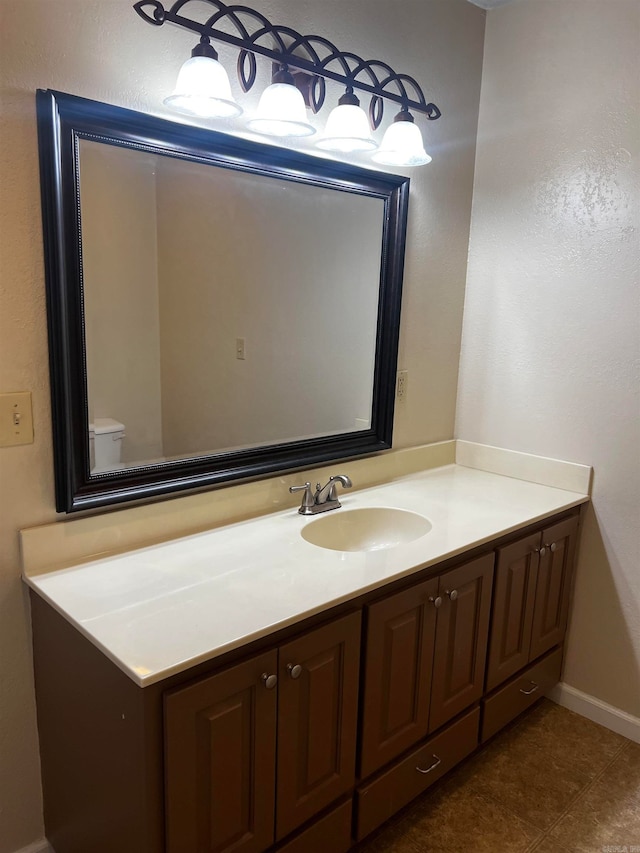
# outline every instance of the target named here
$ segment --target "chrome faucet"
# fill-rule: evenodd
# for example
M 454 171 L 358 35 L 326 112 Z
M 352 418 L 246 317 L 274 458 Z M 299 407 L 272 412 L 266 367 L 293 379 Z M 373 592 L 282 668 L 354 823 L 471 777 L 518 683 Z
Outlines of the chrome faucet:
M 341 506 L 337 496 L 337 491 L 336 487 L 339 482 L 345 488 L 352 488 L 352 480 L 346 475 L 336 475 L 330 477 L 324 488 L 317 482 L 315 493 L 312 493 L 310 482 L 307 482 L 303 485 L 289 487 L 290 494 L 300 491 L 304 491 L 301 505 L 298 512 L 304 515 L 312 515 L 338 508 Z

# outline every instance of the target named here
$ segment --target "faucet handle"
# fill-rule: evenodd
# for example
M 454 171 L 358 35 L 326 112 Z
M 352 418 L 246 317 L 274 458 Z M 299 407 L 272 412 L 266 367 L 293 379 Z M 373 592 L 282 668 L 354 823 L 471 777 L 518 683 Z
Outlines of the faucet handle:
M 310 482 L 306 482 L 304 485 L 292 486 L 288 489 L 291 494 L 301 491 L 304 491 L 301 506 L 299 510 L 300 514 L 305 514 L 305 509 L 308 509 L 314 506 L 314 497 L 311 488 Z

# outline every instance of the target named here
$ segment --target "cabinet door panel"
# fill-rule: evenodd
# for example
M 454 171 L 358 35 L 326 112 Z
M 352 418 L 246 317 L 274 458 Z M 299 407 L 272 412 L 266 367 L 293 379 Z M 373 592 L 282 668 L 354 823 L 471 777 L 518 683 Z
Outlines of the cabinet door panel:
M 534 608 L 530 657 L 532 661 L 549 649 L 563 641 L 567 625 L 569 602 L 578 525 L 578 517 L 576 516 L 543 530 L 542 543 L 546 550 L 540 561 Z
M 165 728 L 167 853 L 257 853 L 272 845 L 274 836 L 275 746 L 277 690 L 267 690 L 261 679 L 262 672 L 275 674 L 277 665 L 277 653 L 272 651 L 187 687 L 165 694 Z
M 391 596 L 370 606 L 368 610 L 362 725 L 362 746 L 360 766 L 360 775 L 364 778 L 426 735 L 428 727 L 429 705 L 437 608 L 428 599 L 437 595 L 438 579 L 434 578 Z
M 433 677 L 429 724 L 429 731 L 433 731 L 481 697 L 483 690 L 490 610 L 494 555 L 489 554 L 440 576 L 439 593 L 443 600 L 437 616 Z
M 361 614 L 357 612 L 322 627 L 281 647 L 279 655 L 278 750 L 276 837 L 280 839 L 352 787 L 355 777 L 355 758 L 359 673 L 359 657 Z M 301 666 L 301 673 L 295 679 L 289 666 Z
M 539 556 L 537 550 L 541 542 L 540 532 L 501 548 L 497 552 L 494 600 L 487 672 L 487 691 L 492 689 L 528 664 Z

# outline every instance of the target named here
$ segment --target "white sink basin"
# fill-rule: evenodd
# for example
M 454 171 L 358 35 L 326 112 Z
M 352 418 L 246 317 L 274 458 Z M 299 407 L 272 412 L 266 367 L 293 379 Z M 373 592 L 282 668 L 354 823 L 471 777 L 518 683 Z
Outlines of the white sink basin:
M 307 542 L 323 548 L 338 551 L 372 551 L 392 548 L 410 542 L 427 534 L 432 528 L 431 522 L 423 516 L 407 510 L 381 507 L 373 507 L 349 510 L 341 509 L 331 511 L 330 515 L 324 516 L 309 523 L 301 530 L 301 535 Z

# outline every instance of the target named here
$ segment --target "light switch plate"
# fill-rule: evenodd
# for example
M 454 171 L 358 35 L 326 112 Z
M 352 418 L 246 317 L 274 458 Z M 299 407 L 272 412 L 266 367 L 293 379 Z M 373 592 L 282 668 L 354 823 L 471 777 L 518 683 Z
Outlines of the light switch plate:
M 0 393 L 0 447 L 12 446 L 33 443 L 34 438 L 33 431 L 32 403 L 31 392 Z

